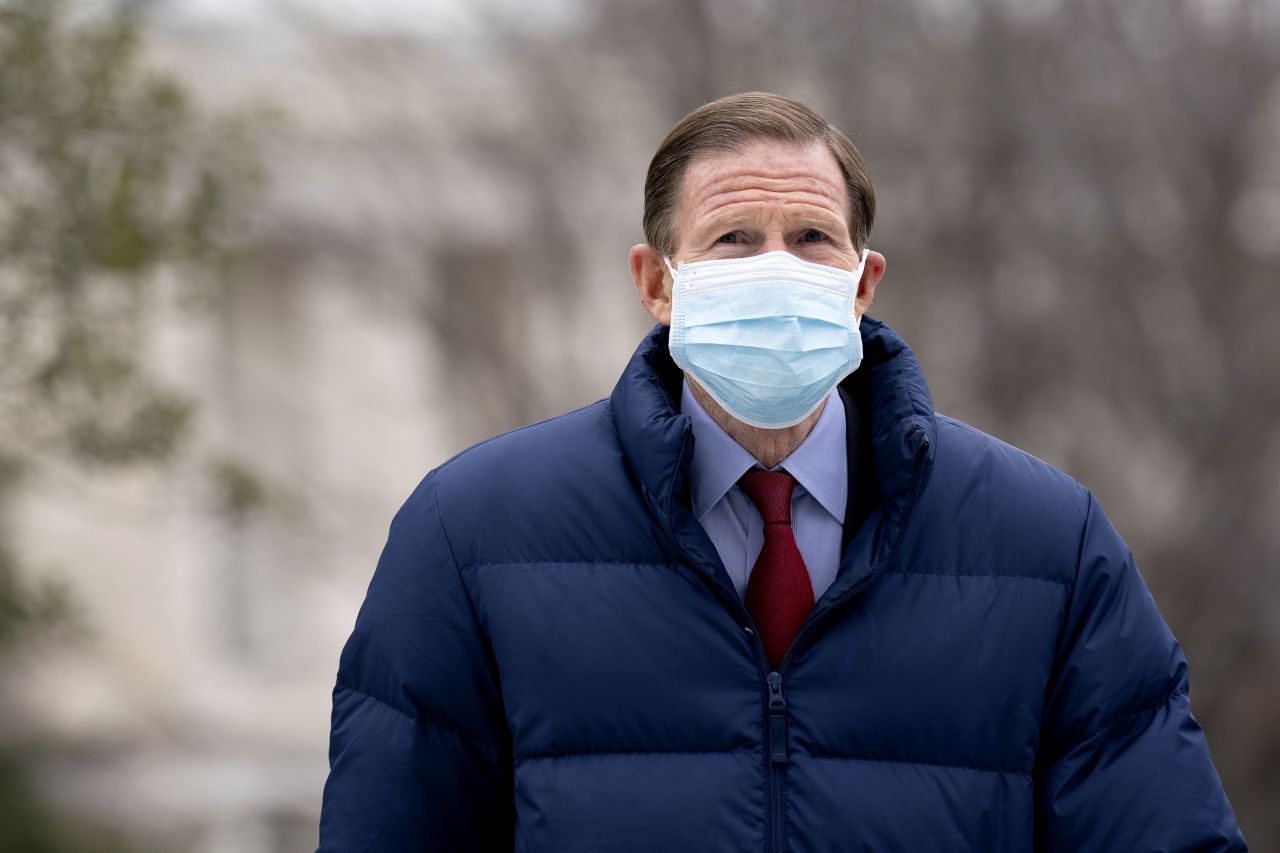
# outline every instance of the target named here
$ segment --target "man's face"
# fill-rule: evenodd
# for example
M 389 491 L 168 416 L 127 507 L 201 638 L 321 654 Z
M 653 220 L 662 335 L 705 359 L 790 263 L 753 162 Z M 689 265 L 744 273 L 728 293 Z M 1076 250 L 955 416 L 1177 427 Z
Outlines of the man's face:
M 781 249 L 809 261 L 852 270 L 860 259 L 851 242 L 847 219 L 847 194 L 841 170 L 833 155 L 821 143 L 804 147 L 782 142 L 760 141 L 740 151 L 696 159 L 688 167 L 677 212 L 677 245 L 675 259 L 687 261 L 744 257 Z
M 805 260 L 853 271 L 860 260 L 849 233 L 847 193 L 842 172 L 833 154 L 821 142 L 808 145 L 762 140 L 730 153 L 708 155 L 694 160 L 686 171 L 676 217 L 676 248 L 672 263 L 750 256 L 776 250 L 785 250 Z M 643 304 L 658 321 L 669 325 L 672 279 L 656 249 L 643 243 L 632 249 L 631 266 Z M 884 270 L 884 257 L 871 251 L 864 269 L 855 309 L 860 318 L 870 305 L 874 289 Z

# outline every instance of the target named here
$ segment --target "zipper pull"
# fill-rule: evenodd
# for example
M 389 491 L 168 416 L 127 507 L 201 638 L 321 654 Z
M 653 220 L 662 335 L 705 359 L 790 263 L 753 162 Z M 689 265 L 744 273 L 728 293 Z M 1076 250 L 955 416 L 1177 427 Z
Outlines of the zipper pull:
M 769 703 L 769 733 L 770 759 L 773 764 L 785 764 L 789 762 L 787 747 L 786 722 L 786 704 L 783 696 L 781 675 L 777 671 L 768 673 Z

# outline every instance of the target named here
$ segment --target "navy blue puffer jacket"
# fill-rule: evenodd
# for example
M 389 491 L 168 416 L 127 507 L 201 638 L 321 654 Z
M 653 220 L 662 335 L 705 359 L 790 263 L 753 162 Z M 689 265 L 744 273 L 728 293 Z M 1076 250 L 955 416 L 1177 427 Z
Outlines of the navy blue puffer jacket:
M 1089 492 L 1053 467 L 934 410 L 918 361 L 899 335 L 868 316 L 861 323 L 866 359 L 840 390 L 861 396 L 878 498 L 846 540 L 837 579 L 818 600 L 776 675 L 712 544 L 690 510 L 691 419 L 678 413 L 680 373 L 667 354 L 667 328 L 659 325 L 641 344 L 609 399 L 477 444 L 430 472 L 400 511 L 339 664 L 332 708 L 331 766 L 320 825 L 320 853 L 510 851 L 549 853 L 820 851 L 1233 851 L 1246 849 L 1189 703 L 1187 665 L 1121 539 Z

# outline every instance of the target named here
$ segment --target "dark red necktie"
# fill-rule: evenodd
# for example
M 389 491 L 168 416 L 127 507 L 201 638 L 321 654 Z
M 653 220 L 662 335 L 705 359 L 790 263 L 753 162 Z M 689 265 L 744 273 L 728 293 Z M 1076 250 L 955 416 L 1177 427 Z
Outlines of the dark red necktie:
M 748 581 L 745 603 L 758 628 L 772 669 L 776 670 L 814 603 L 812 583 L 794 536 L 791 517 L 791 500 L 795 479 L 788 473 L 752 469 L 737 482 L 757 508 L 764 522 L 764 542 Z

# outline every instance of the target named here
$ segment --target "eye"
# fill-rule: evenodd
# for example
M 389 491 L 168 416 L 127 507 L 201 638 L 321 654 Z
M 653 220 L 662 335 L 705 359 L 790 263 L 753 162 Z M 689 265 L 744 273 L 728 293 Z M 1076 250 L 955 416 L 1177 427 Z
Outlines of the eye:
M 739 242 L 739 234 L 736 232 L 729 232 L 720 236 L 717 241 L 718 243 L 735 244 Z
M 826 235 L 822 232 L 816 229 L 808 229 L 803 234 L 801 238 L 801 242 L 813 243 L 822 241 L 826 239 Z

